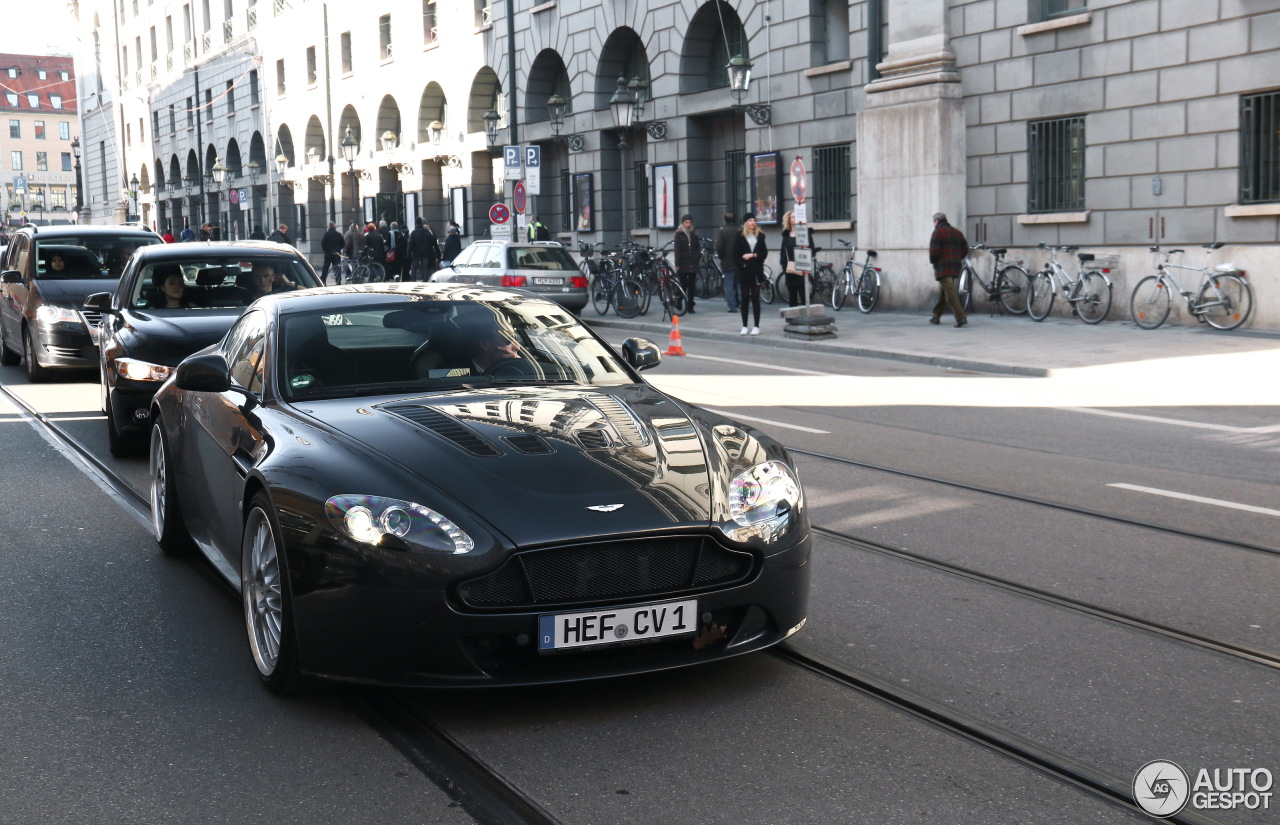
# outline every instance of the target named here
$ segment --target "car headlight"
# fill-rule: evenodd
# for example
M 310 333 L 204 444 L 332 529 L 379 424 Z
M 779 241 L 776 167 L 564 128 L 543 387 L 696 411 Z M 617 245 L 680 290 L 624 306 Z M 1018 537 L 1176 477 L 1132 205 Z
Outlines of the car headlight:
M 730 537 L 739 542 L 758 536 L 768 543 L 776 540 L 790 524 L 792 513 L 801 503 L 801 488 L 793 472 L 779 461 L 767 461 L 739 472 L 730 482 L 728 492 L 729 515 L 739 527 L 728 529 Z
M 152 363 L 130 358 L 117 358 L 114 362 L 118 375 L 129 380 L 151 382 L 164 382 L 173 371 L 172 367 Z
M 76 323 L 80 322 L 80 317 L 75 309 L 47 304 L 43 304 L 36 309 L 36 317 L 39 322 L 45 324 L 65 323 L 67 322 Z
M 463 554 L 471 551 L 475 546 L 472 538 L 456 524 L 441 514 L 420 504 L 386 497 L 350 494 L 332 496 L 326 501 L 325 510 L 327 517 L 342 533 L 359 542 L 376 545 L 400 546 L 405 549 L 418 549 L 455 554 Z

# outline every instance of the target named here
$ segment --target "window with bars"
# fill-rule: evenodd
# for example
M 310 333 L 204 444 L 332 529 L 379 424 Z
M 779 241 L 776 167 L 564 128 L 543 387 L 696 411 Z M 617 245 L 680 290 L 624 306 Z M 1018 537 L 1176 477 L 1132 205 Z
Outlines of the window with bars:
M 306 49 L 307 80 L 308 86 L 313 87 L 318 84 L 318 74 L 317 53 L 315 45 Z
M 226 81 L 225 94 L 226 107 L 229 114 L 236 112 L 235 86 L 234 81 Z
M 438 20 L 436 0 L 423 0 L 422 12 L 423 20 L 423 41 L 424 45 L 430 45 L 436 43 L 438 38 Z
M 813 148 L 812 194 L 811 198 L 812 208 L 811 221 L 846 221 L 852 218 L 852 194 L 850 180 L 850 147 L 846 144 Z
M 633 166 L 633 172 L 634 190 L 636 194 L 636 218 L 635 227 L 642 229 L 650 229 L 650 210 L 651 206 L 647 162 L 643 161 L 636 161 Z
M 1280 89 L 1268 92 L 1242 96 L 1240 115 L 1240 203 L 1280 202 Z
M 351 32 L 347 31 L 340 34 L 340 60 L 341 70 L 343 74 L 349 74 L 353 71 L 352 48 L 352 41 Z
M 285 63 L 283 59 L 276 60 L 276 74 L 277 96 L 283 96 L 286 94 L 286 86 Z
M 1030 19 L 1035 22 L 1045 21 L 1058 17 L 1076 14 L 1083 11 L 1087 8 L 1087 0 L 1029 0 L 1031 5 L 1030 14 Z
M 392 57 L 391 20 L 391 15 L 385 15 L 379 18 L 379 55 L 382 60 L 387 60 Z
M 1033 122 L 1028 123 L 1028 211 L 1032 213 L 1046 213 L 1083 210 L 1085 203 L 1085 119 L 1082 115 Z
M 744 150 L 736 150 L 725 153 L 726 211 L 732 211 L 738 220 L 742 220 L 748 208 L 747 202 L 748 198 L 747 192 L 746 159 Z

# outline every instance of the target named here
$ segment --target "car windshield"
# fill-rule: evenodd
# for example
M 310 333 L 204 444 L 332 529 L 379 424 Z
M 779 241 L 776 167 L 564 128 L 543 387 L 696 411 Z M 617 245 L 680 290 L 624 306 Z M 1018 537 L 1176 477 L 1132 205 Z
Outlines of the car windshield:
M 135 250 L 143 246 L 162 243 L 162 239 L 135 232 L 125 235 L 99 234 L 78 236 L 63 235 L 43 241 L 38 236 L 34 242 L 37 253 L 37 278 L 111 279 L 119 278 L 127 262 Z M 54 256 L 61 256 L 66 267 L 60 269 Z M 74 256 L 74 261 L 66 260 L 68 255 Z
M 265 294 L 319 286 L 311 271 L 296 258 L 275 256 L 241 256 L 211 257 L 207 255 L 188 259 L 166 259 L 147 263 L 137 268 L 128 296 L 128 305 L 134 308 L 157 310 L 183 310 L 243 307 Z
M 509 268 L 525 270 L 538 270 L 564 272 L 578 272 L 578 266 L 564 248 L 559 246 L 546 246 L 544 247 L 516 247 L 508 250 Z
M 634 381 L 623 364 L 565 309 L 545 301 L 475 302 L 471 301 L 411 301 L 283 315 L 277 350 L 282 395 L 292 399 L 446 391 L 465 386 L 564 383 L 604 386 L 630 383 Z

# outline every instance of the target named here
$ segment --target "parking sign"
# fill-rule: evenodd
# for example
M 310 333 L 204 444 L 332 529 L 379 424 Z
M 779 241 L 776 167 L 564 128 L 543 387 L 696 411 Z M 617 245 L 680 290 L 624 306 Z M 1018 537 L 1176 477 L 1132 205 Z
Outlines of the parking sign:
M 521 147 L 517 146 L 508 145 L 504 147 L 504 180 L 520 180 L 523 176 L 523 170 L 521 160 Z
M 524 146 L 525 180 L 528 195 L 540 195 L 540 147 L 536 145 Z

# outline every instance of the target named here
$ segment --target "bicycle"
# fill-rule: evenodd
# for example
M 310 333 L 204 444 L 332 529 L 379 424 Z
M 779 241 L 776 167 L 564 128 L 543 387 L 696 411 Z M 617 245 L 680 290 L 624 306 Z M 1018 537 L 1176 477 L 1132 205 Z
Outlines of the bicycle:
M 984 290 L 988 301 L 997 302 L 1003 310 L 1016 315 L 1026 314 L 1030 289 L 1031 278 L 1026 269 L 1018 262 L 1005 262 L 1006 249 L 994 249 L 980 243 L 970 249 L 989 252 L 994 258 L 992 279 L 989 283 L 984 281 L 968 256 L 965 260 L 956 286 L 963 309 L 967 312 L 971 310 L 974 281 Z
M 1206 251 L 1206 266 L 1200 267 L 1169 263 L 1169 256 L 1182 253 L 1186 250 L 1176 249 L 1165 251 L 1156 246 L 1151 247 L 1151 251 L 1163 256 L 1164 260 L 1156 265 L 1157 273 L 1140 280 L 1134 288 L 1130 301 L 1130 313 L 1133 320 L 1143 329 L 1156 329 L 1168 318 L 1174 290 L 1182 296 L 1191 315 L 1217 329 L 1230 330 L 1239 327 L 1250 315 L 1253 301 L 1251 289 L 1243 271 L 1232 264 L 1220 264 L 1211 271 L 1208 265 L 1209 256 L 1224 245 L 1220 242 L 1201 245 Z M 1166 268 L 1177 268 L 1201 273 L 1203 279 L 1194 303 L 1191 290 L 1183 290 Z
M 723 272 L 718 258 L 715 253 L 715 242 L 709 239 L 701 239 L 702 255 L 699 270 L 698 297 L 707 298 L 716 297 L 724 293 L 724 281 Z
M 865 263 L 856 260 L 857 247 L 844 239 L 837 239 L 849 250 L 850 254 L 845 266 L 836 280 L 831 293 L 831 307 L 838 312 L 843 306 L 850 295 L 855 296 L 856 305 L 862 313 L 869 313 L 875 308 L 879 294 L 881 269 L 872 265 L 872 261 L 877 257 L 878 253 L 873 250 L 867 250 Z M 858 272 L 855 276 L 855 268 Z
M 833 265 L 825 262 L 820 262 L 815 259 L 813 268 L 806 278 L 809 284 L 809 302 L 819 304 L 832 295 L 837 278 Z M 789 292 L 786 285 L 786 273 L 782 272 L 773 281 L 773 287 L 778 297 L 789 302 Z M 814 246 L 811 251 L 814 256 L 822 251 L 821 247 Z
M 385 280 L 386 274 L 383 265 L 373 260 L 367 252 L 361 252 L 346 282 L 355 284 L 370 283 L 379 283 Z
M 1033 320 L 1041 321 L 1049 314 L 1058 291 L 1062 291 L 1064 299 L 1070 303 L 1074 314 L 1087 324 L 1097 324 L 1105 318 L 1110 309 L 1112 298 L 1112 286 L 1110 280 L 1100 271 L 1095 268 L 1085 269 L 1085 265 L 1094 260 L 1094 254 L 1082 253 L 1076 255 L 1080 263 L 1077 277 L 1072 277 L 1057 260 L 1057 251 L 1074 252 L 1078 247 L 1071 246 L 1047 246 L 1042 242 L 1038 247 L 1050 250 L 1051 257 L 1044 267 L 1032 277 L 1027 306 L 1028 313 Z

